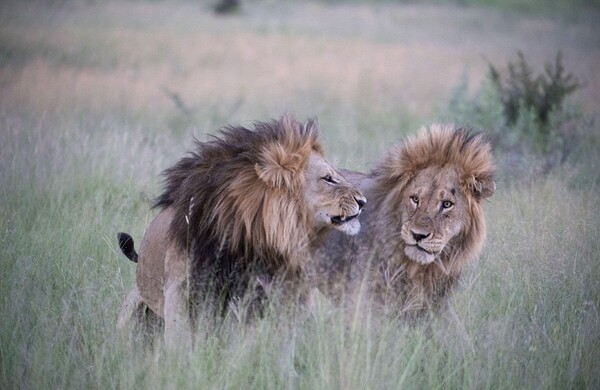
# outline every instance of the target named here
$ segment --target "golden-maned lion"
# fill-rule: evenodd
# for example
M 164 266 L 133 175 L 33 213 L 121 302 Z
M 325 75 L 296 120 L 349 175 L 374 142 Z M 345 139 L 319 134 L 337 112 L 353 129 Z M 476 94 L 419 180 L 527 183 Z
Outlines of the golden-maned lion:
M 221 135 L 208 142 L 197 142 L 196 150 L 165 171 L 165 189 L 155 205 L 161 210 L 145 233 L 138 257 L 130 235 L 119 233 L 119 244 L 124 254 L 137 263 L 136 285 L 124 303 L 119 318 L 119 326 L 123 327 L 140 316 L 146 306 L 165 321 L 165 341 L 168 347 L 192 343 L 193 313 L 194 305 L 210 296 L 217 305 L 244 294 L 259 279 L 298 276 L 311 260 L 314 249 L 323 233 L 333 228 L 351 236 L 359 231 L 360 224 L 357 218 L 366 200 L 360 191 L 346 181 L 331 164 L 324 159 L 316 122 L 311 120 L 303 124 L 286 115 L 277 121 L 255 123 L 253 130 L 242 127 L 227 127 L 221 130 Z
M 463 129 L 445 125 L 434 125 L 421 130 L 418 136 L 409 138 L 399 146 L 392 148 L 378 165 L 367 175 L 355 172 L 343 172 L 346 178 L 358 186 L 370 200 L 361 217 L 362 228 L 359 234 L 351 238 L 336 236 L 334 232 L 325 240 L 323 248 L 318 251 L 320 274 L 329 275 L 326 288 L 355 288 L 366 280 L 370 298 L 383 303 L 386 308 L 415 314 L 441 302 L 461 273 L 465 265 L 480 253 L 485 239 L 486 231 L 482 202 L 495 192 L 495 184 L 493 180 L 494 166 L 490 145 L 479 135 L 473 135 Z

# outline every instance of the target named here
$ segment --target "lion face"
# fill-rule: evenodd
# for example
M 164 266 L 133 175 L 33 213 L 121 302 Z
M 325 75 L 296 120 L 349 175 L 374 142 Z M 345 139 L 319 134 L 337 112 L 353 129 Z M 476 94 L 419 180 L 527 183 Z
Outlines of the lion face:
M 459 175 L 453 167 L 446 166 L 442 168 L 432 167 L 419 171 L 402 192 L 400 201 L 402 213 L 401 237 L 405 244 L 404 251 L 408 258 L 420 264 L 430 264 L 447 248 L 452 249 L 452 242 L 464 229 L 469 220 L 467 199 L 460 186 Z
M 318 153 L 312 152 L 309 157 L 305 173 L 305 183 L 307 187 L 306 200 L 309 211 L 312 216 L 314 227 L 318 230 L 329 228 L 337 229 L 349 235 L 356 235 L 360 229 L 360 223 L 357 218 L 360 214 L 363 207 L 366 203 L 366 199 L 360 191 L 337 172 L 333 166 Z

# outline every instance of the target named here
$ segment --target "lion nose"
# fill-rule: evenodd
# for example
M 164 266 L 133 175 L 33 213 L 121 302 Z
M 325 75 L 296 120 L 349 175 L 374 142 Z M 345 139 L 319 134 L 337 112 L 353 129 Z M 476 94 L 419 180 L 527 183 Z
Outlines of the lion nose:
M 416 241 L 418 242 L 430 236 L 431 233 L 425 234 L 419 233 L 411 230 L 412 235 L 415 240 Z
M 355 198 L 355 200 L 357 203 L 359 207 L 359 209 L 362 209 L 366 203 L 366 199 L 364 198 Z

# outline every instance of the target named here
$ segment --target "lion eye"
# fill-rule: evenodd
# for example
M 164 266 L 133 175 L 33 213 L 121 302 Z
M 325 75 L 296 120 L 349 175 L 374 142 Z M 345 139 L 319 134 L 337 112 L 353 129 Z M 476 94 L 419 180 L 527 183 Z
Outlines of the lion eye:
M 334 179 L 333 179 L 331 175 L 327 175 L 323 177 L 322 176 L 322 181 L 323 180 L 328 183 L 333 184 L 337 184 L 338 182 Z
M 442 208 L 447 209 L 451 208 L 453 205 L 454 204 L 450 201 L 447 200 L 442 202 Z
M 414 204 L 418 205 L 419 201 L 419 197 L 416 195 L 414 195 L 410 197 L 410 199 Z

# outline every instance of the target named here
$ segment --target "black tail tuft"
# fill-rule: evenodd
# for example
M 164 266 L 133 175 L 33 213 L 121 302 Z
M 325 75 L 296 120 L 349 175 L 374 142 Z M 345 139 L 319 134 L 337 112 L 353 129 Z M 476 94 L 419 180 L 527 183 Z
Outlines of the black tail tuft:
M 126 257 L 133 262 L 137 263 L 138 259 L 138 255 L 134 247 L 134 240 L 129 234 L 122 232 L 117 233 L 118 243 L 121 250 Z

